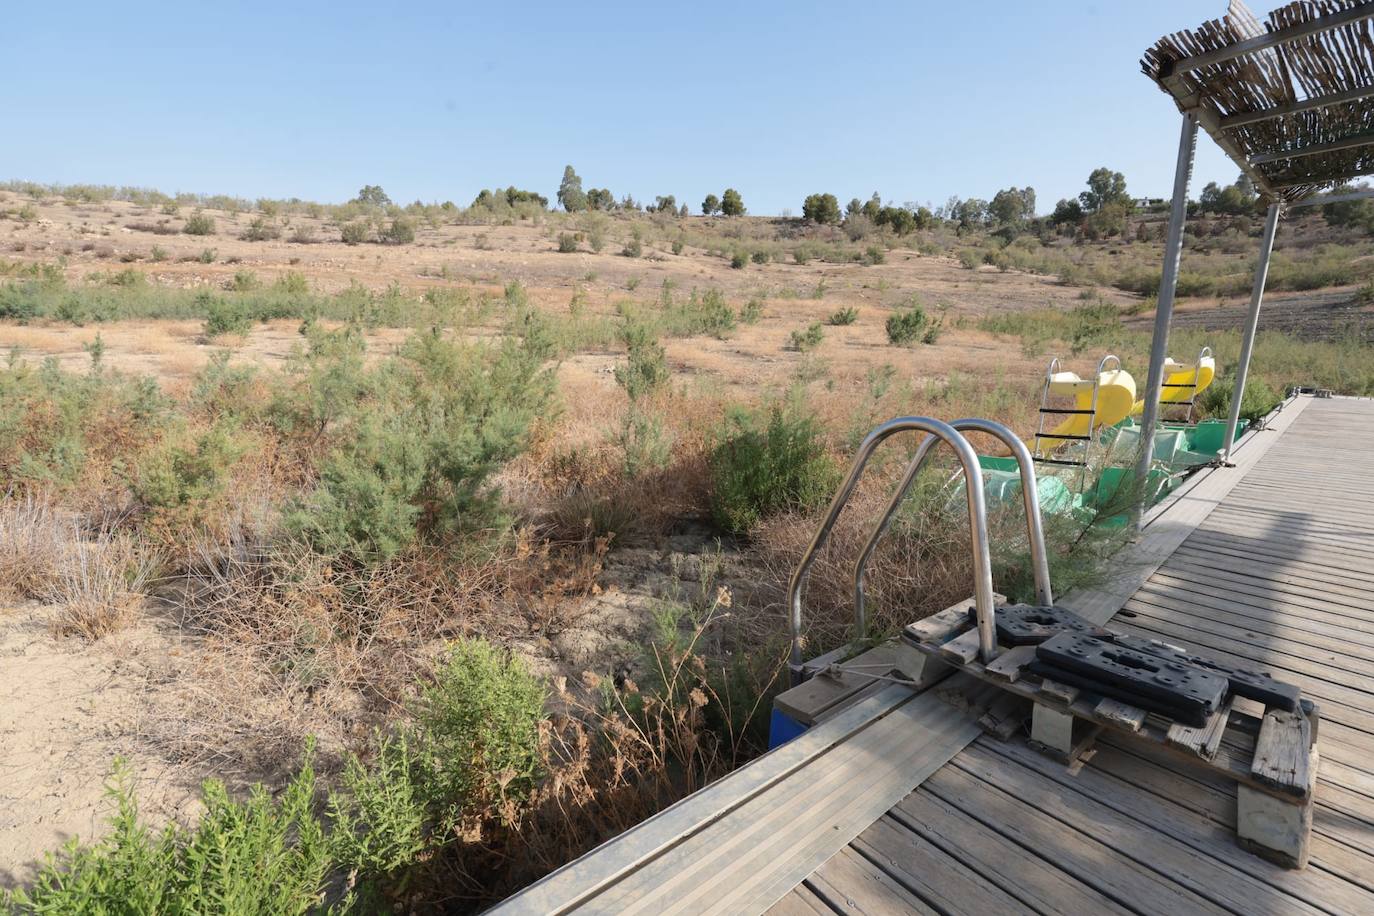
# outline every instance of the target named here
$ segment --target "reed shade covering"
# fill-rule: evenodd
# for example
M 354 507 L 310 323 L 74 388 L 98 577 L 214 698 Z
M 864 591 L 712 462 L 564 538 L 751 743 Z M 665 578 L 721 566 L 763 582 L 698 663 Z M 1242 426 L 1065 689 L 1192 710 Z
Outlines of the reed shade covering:
M 1374 172 L 1374 36 L 1371 32 L 1374 0 L 1298 0 L 1271 12 L 1262 24 L 1237 1 L 1223 18 L 1160 38 L 1142 57 L 1142 71 L 1175 99 L 1181 111 L 1195 114 L 1200 124 L 1254 182 L 1259 192 L 1271 200 L 1293 202 Z

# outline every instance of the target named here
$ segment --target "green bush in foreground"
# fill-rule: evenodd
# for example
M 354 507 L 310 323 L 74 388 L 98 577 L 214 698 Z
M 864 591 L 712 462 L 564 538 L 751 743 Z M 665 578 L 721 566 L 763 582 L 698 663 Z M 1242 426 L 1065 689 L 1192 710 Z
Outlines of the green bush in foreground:
M 233 801 L 219 781 L 206 781 L 201 795 L 206 810 L 193 830 L 173 826 L 156 833 L 140 821 L 128 770 L 119 762 L 108 793 L 117 806 L 108 836 L 93 844 L 71 843 L 49 858 L 29 888 L 0 896 L 0 911 L 13 914 L 234 914 L 238 916 L 276 916 L 280 914 L 389 912 L 388 903 L 406 900 L 418 871 L 433 864 L 446 847 L 463 841 L 463 826 L 476 822 L 511 822 L 523 815 L 542 771 L 540 731 L 545 715 L 545 689 L 519 658 L 480 640 L 462 640 L 450 647 L 412 709 L 413 721 L 381 740 L 369 761 L 350 755 L 339 791 L 328 794 L 327 816 L 316 815 L 316 782 L 308 746 L 299 772 L 276 799 L 258 785 L 244 802 Z M 329 889 L 352 886 L 346 895 Z
M 233 801 L 219 781 L 206 781 L 202 797 L 206 810 L 194 830 L 172 826 L 157 834 L 140 822 L 127 770 L 119 763 L 108 793 L 117 806 L 108 837 L 90 846 L 73 840 L 57 855 L 50 856 L 30 887 L 0 898 L 0 907 L 13 914 L 297 914 L 320 911 L 325 883 L 332 866 L 325 829 L 313 812 L 315 779 L 308 750 L 302 769 L 276 800 L 258 785 L 245 803 Z
M 845 326 L 854 324 L 858 317 L 858 312 L 857 308 L 851 307 L 844 307 L 831 314 L 827 319 L 827 323 L 833 326 Z
M 541 776 L 540 725 L 544 717 L 545 692 L 523 661 L 480 640 L 464 640 L 452 646 L 414 708 L 415 722 L 382 740 L 371 766 L 353 757 L 345 769 L 343 790 L 330 796 L 329 807 L 333 823 L 332 845 L 339 867 L 357 872 L 365 883 L 382 883 L 370 890 L 384 894 L 393 885 L 405 885 L 403 873 L 430 859 L 435 851 L 455 840 L 465 818 L 497 816 L 499 811 L 519 812 Z
M 761 429 L 758 418 L 737 410 L 728 416 L 720 440 L 708 458 L 713 484 L 712 511 L 719 525 L 735 533 L 746 532 L 765 516 L 779 511 L 812 509 L 822 504 L 831 497 L 839 471 L 826 451 L 819 427 L 812 419 L 775 406 Z

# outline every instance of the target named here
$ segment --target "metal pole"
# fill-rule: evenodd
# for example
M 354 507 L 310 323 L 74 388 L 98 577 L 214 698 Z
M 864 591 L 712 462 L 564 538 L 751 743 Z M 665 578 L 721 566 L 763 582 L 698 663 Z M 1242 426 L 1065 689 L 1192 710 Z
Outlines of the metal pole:
M 1223 463 L 1228 463 L 1238 423 L 1259 317 L 1264 289 L 1276 232 L 1281 213 L 1280 202 L 1273 202 L 1269 207 L 1254 278 L 1251 301 L 1247 316 L 1242 345 L 1237 365 L 1232 399 L 1224 441 Z
M 1198 123 L 1192 114 L 1184 113 L 1177 156 L 1173 196 L 1166 240 L 1146 388 L 1144 394 L 1140 450 L 1136 467 L 1135 482 L 1140 491 L 1135 515 L 1138 525 L 1146 495 L 1144 490 L 1153 459 L 1154 437 L 1163 378 L 1163 365 L 1167 355 L 1169 330 L 1177 283 L 1187 205 L 1187 194 L 1192 170 Z

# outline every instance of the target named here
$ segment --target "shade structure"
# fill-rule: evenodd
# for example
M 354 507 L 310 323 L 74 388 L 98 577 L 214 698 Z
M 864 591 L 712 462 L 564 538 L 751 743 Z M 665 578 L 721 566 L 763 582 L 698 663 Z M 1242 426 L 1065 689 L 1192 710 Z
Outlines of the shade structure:
M 1173 98 L 1181 111 L 1194 115 L 1199 123 L 1270 201 L 1293 202 L 1374 172 L 1374 0 L 1298 0 L 1271 12 L 1262 24 L 1240 3 L 1232 3 L 1225 17 L 1161 37 L 1142 57 L 1142 70 Z
M 1234 385 L 1223 460 L 1229 459 L 1258 321 L 1275 230 L 1285 208 L 1320 201 L 1320 194 L 1374 172 L 1374 0 L 1298 0 L 1271 12 L 1262 23 L 1240 0 L 1231 0 L 1225 17 L 1161 37 L 1142 57 L 1142 70 L 1172 98 L 1184 117 L 1144 403 L 1143 427 L 1150 430 L 1156 423 L 1176 285 L 1196 130 L 1200 126 L 1251 180 L 1269 208 Z M 1136 466 L 1137 480 L 1147 480 L 1153 457 L 1153 435 L 1144 435 Z M 1341 189 L 1335 197 L 1372 196 L 1374 191 Z

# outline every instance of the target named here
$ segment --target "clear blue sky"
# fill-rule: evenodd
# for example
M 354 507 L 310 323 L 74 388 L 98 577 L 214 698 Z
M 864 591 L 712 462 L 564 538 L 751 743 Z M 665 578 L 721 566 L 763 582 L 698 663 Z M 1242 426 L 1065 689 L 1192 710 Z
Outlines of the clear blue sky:
M 951 195 L 988 198 L 1005 186 L 1034 186 L 1042 212 L 1080 190 L 1089 171 L 1103 164 L 1124 172 L 1135 195 L 1168 196 L 1180 119 L 1170 100 L 1139 72 L 1138 56 L 1157 36 L 1222 14 L 1225 0 L 1028 0 L 980 2 L 514 3 L 237 3 L 102 3 L 22 3 L 8 9 L 1 176 L 49 182 L 125 184 L 179 191 L 343 201 L 365 184 L 381 184 L 394 199 L 469 202 L 481 187 L 513 184 L 553 195 L 565 164 L 573 163 L 585 183 L 643 199 L 670 192 L 696 209 L 704 194 L 735 186 L 753 213 L 800 212 L 802 198 L 812 191 L 938 204 Z M 1233 181 L 1237 171 L 1205 137 L 1201 139 L 1193 195 L 1207 180 Z

